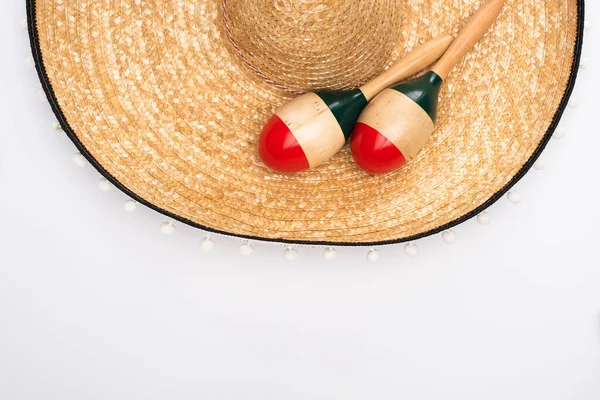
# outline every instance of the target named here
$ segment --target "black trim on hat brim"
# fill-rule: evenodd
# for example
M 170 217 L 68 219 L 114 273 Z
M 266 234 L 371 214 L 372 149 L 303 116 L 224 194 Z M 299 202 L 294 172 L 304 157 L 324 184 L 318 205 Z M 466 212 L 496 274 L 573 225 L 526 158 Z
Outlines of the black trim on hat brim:
M 44 91 L 53 110 L 62 128 L 79 151 L 96 170 L 116 187 L 134 200 L 172 219 L 202 230 L 207 232 L 235 237 L 241 239 L 288 244 L 323 246 L 356 247 L 367 247 L 389 245 L 413 241 L 445 231 L 475 217 L 500 199 L 529 171 L 545 148 L 557 127 L 572 94 L 578 73 L 583 41 L 585 9 L 585 0 L 578 0 L 578 12 L 577 33 L 573 58 L 569 80 L 564 95 L 547 132 L 530 158 L 519 171 L 502 189 L 497 192 L 488 200 L 474 210 L 449 223 L 429 231 L 416 235 L 400 239 L 371 242 L 358 242 L 354 243 L 293 240 L 268 238 L 246 235 L 240 235 L 214 229 L 195 223 L 187 219 L 164 210 L 140 197 L 123 185 L 99 164 L 97 160 L 91 155 L 78 138 L 69 125 L 59 105 L 49 79 L 43 62 L 37 29 L 36 18 L 36 0 L 26 0 L 29 37 L 36 69 Z

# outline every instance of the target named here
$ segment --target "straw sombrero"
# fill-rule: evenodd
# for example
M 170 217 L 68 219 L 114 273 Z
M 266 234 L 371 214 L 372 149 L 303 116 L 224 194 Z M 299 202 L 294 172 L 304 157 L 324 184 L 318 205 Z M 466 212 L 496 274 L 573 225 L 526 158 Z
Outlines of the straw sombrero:
M 485 37 L 449 77 L 441 93 L 438 128 L 425 149 L 403 170 L 384 176 L 371 176 L 355 166 L 347 147 L 321 168 L 294 175 L 277 174 L 261 164 L 256 144 L 263 125 L 281 105 L 303 91 L 352 88 L 371 79 L 412 48 L 442 33 L 455 34 L 482 0 L 300 0 L 140 0 L 28 0 L 32 47 L 42 83 L 62 126 L 84 156 L 110 181 L 136 200 L 175 219 L 208 231 L 253 239 L 310 244 L 363 245 L 403 242 L 444 230 L 478 214 L 505 193 L 531 167 L 555 129 L 572 90 L 579 62 L 583 23 L 583 0 L 507 0 L 503 13 Z

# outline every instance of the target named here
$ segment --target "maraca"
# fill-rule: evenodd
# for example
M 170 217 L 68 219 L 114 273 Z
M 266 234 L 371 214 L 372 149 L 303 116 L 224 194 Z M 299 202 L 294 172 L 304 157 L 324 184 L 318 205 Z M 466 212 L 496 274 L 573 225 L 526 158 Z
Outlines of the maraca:
M 286 104 L 271 117 L 262 131 L 259 141 L 259 154 L 264 163 L 273 170 L 289 173 L 301 171 L 321 165 L 341 149 L 351 133 L 361 111 L 370 100 L 384 89 L 419 72 L 439 59 L 448 48 L 453 39 L 448 34 L 436 38 L 412 51 L 374 80 L 360 88 L 347 91 L 334 91 L 303 94 Z
M 354 159 L 359 167 L 368 172 L 375 174 L 389 173 L 403 167 L 408 160 L 412 160 L 424 146 L 434 131 L 438 104 L 438 95 L 442 84 L 450 72 L 486 33 L 498 17 L 503 7 L 504 0 L 488 0 L 470 19 L 455 39 L 448 50 L 431 70 L 422 77 L 402 83 L 385 90 L 369 103 L 360 116 L 352 135 L 351 148 Z

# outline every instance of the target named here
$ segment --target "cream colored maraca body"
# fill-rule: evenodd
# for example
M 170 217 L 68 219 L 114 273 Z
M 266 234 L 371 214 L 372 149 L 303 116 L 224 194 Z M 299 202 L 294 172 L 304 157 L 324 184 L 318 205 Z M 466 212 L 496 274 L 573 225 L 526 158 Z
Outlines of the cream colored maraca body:
M 378 96 L 376 101 L 369 103 L 357 122 L 371 126 L 399 149 L 408 162 L 412 160 L 424 146 L 435 129 L 434 122 L 426 111 L 406 95 L 396 90 L 386 89 Z M 402 118 L 398 118 L 398 110 L 402 110 Z M 415 136 L 413 132 L 419 132 Z
M 294 99 L 282 107 L 276 114 L 295 136 L 298 143 L 303 149 L 310 168 L 321 165 L 334 155 L 345 143 L 346 137 L 339 123 L 323 99 L 315 93 L 308 93 Z

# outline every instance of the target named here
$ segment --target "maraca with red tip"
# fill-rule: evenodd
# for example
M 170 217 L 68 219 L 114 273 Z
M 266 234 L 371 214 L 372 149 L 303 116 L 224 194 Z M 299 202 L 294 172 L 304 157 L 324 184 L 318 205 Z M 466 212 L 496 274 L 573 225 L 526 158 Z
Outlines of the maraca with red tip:
M 354 159 L 359 167 L 368 172 L 375 174 L 389 173 L 398 169 L 405 165 L 407 161 L 412 160 L 425 145 L 434 131 L 438 102 L 438 95 L 442 84 L 451 71 L 485 34 L 496 20 L 504 6 L 504 0 L 487 0 L 469 20 L 453 42 L 448 50 L 430 72 L 419 78 L 401 83 L 383 91 L 364 109 L 357 122 L 352 137 L 351 148 Z
M 374 80 L 358 89 L 343 91 L 320 92 L 303 94 L 286 104 L 272 116 L 263 129 L 259 141 L 259 153 L 262 160 L 268 167 L 279 172 L 292 173 L 316 167 L 324 163 L 341 149 L 351 133 L 360 113 L 369 100 L 386 88 L 417 73 L 438 60 L 447 49 L 452 41 L 452 36 L 446 35 L 432 40 L 414 50 Z

